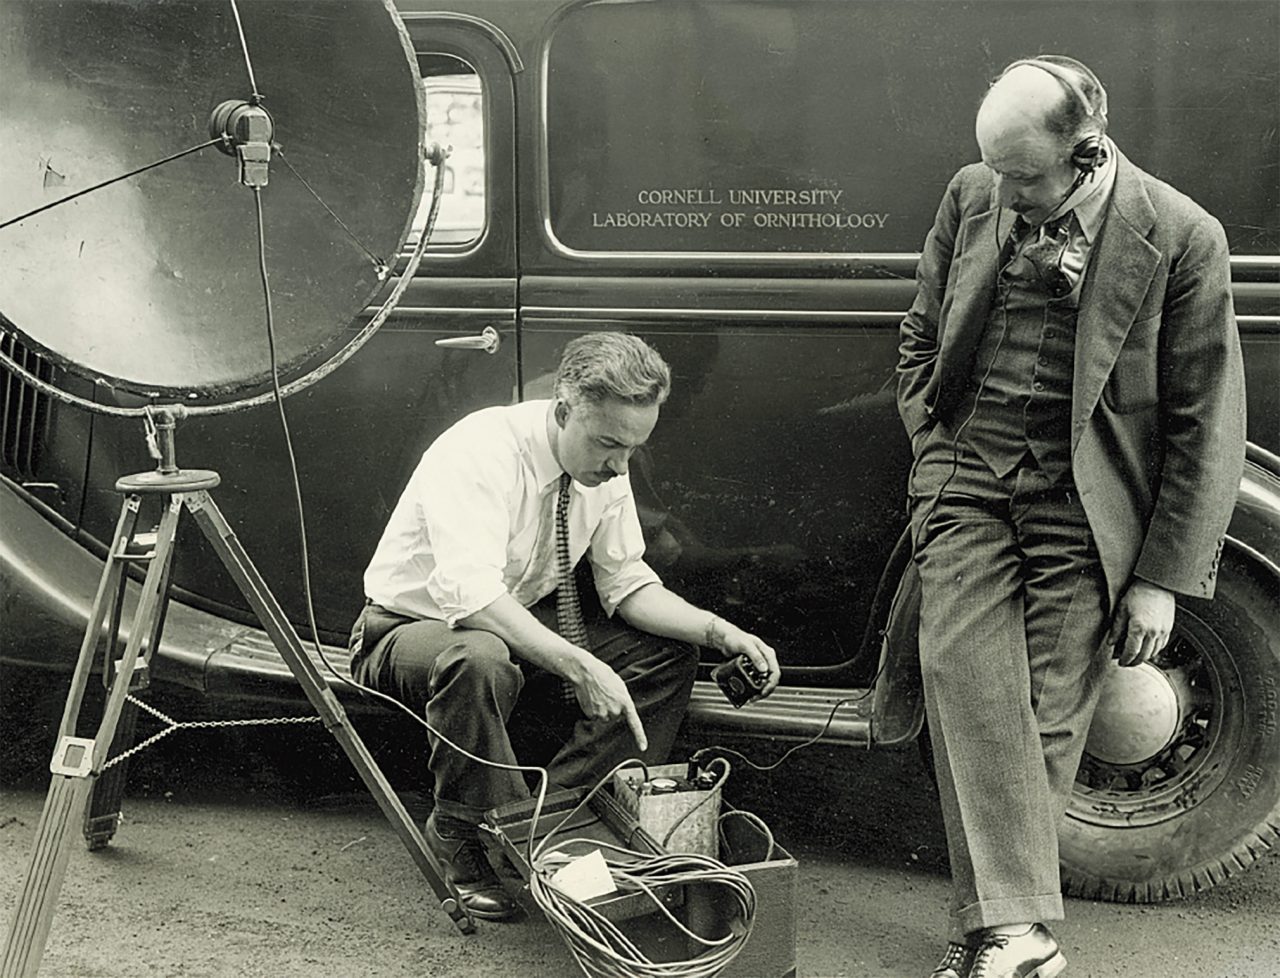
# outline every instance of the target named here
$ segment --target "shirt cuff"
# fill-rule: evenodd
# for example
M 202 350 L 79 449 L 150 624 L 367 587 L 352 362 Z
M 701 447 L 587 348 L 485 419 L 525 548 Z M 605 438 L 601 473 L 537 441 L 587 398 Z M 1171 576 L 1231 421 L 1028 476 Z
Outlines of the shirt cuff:
M 595 583 L 597 592 L 604 610 L 609 617 L 613 616 L 619 604 L 636 591 L 651 584 L 661 584 L 661 578 L 643 561 L 636 561 L 620 571 L 596 578 Z
M 465 591 L 450 589 L 449 593 L 441 593 L 445 589 L 431 588 L 433 598 L 439 607 L 446 623 L 451 628 L 457 628 L 461 620 L 487 607 L 508 591 L 500 581 L 487 588 L 470 588 Z

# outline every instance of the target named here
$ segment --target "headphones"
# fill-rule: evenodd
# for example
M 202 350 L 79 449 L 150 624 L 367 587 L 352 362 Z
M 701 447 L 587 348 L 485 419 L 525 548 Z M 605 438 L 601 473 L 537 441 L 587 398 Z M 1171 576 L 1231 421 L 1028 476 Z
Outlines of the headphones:
M 1090 69 L 1073 59 L 1058 55 L 1043 55 L 1035 57 L 1016 60 L 1007 66 L 997 77 L 997 81 L 1014 68 L 1023 65 L 1033 66 L 1055 77 L 1070 91 L 1082 108 L 1086 118 L 1099 120 L 1103 131 L 1087 135 L 1072 147 L 1070 161 L 1080 173 L 1082 179 L 1089 176 L 1106 161 L 1106 152 L 1104 136 L 1107 120 L 1107 94 L 1100 82 Z M 1079 78 L 1084 78 L 1097 88 L 1099 104 L 1096 109 L 1086 96 L 1080 84 Z
M 995 78 L 996 82 L 1014 68 L 1023 65 L 1030 65 L 1054 76 L 1071 92 L 1083 110 L 1086 117 L 1099 123 L 1101 131 L 1084 137 L 1073 146 L 1070 159 L 1077 172 L 1075 180 L 1050 213 L 1057 210 L 1083 182 L 1091 177 L 1106 162 L 1107 153 L 1104 135 L 1107 121 L 1107 94 L 1100 82 L 1090 69 L 1074 59 L 1057 55 L 1044 55 L 1013 61 Z M 959 470 L 959 447 L 960 437 L 977 412 L 979 400 L 995 362 L 995 354 L 980 381 L 972 410 L 955 431 L 952 438 L 952 468 L 935 493 L 931 503 L 917 527 L 912 526 L 912 553 L 917 553 L 922 539 L 942 496 Z M 1099 104 L 1096 108 L 1090 103 L 1080 84 L 1081 77 L 1096 86 Z M 1008 267 L 1034 235 L 1028 235 L 1010 260 L 1000 270 Z M 996 356 L 1005 340 L 1007 319 L 996 344 Z M 998 217 L 995 223 L 996 235 L 996 251 L 1001 247 L 1000 223 Z M 917 462 L 918 458 L 913 461 L 912 478 Z M 914 439 L 919 428 L 909 436 Z

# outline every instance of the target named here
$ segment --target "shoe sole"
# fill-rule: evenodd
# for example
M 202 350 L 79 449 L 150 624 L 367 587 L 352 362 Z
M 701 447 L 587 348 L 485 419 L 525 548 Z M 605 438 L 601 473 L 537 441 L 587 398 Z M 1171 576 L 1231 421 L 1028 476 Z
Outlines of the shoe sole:
M 1053 957 L 1028 974 L 1026 978 L 1055 978 L 1063 972 L 1067 965 L 1067 960 L 1061 952 L 1057 952 Z
M 511 921 L 523 916 L 523 911 L 518 908 L 504 912 L 499 912 L 479 911 L 466 906 L 464 902 L 463 906 L 469 915 L 477 919 L 493 922 L 504 922 Z

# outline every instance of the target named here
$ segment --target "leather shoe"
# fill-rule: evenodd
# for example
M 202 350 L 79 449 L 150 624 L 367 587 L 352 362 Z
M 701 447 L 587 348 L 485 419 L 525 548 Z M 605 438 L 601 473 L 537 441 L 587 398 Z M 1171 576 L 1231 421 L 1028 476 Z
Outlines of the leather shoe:
M 929 978 L 969 978 L 973 962 L 978 949 L 977 945 L 972 945 L 952 941 L 948 945 L 945 955 L 935 969 L 930 973 Z
M 1036 922 L 1024 935 L 1002 935 L 986 932 L 969 973 L 969 978 L 1055 978 L 1065 970 L 1067 962 L 1056 941 L 1044 925 Z
M 441 835 L 433 813 L 426 821 L 423 834 L 427 847 L 446 867 L 445 881 L 457 894 L 461 903 L 471 915 L 479 919 L 494 921 L 508 921 L 521 914 L 518 903 L 504 890 L 496 874 L 486 858 L 482 842 L 474 833 L 460 839 Z

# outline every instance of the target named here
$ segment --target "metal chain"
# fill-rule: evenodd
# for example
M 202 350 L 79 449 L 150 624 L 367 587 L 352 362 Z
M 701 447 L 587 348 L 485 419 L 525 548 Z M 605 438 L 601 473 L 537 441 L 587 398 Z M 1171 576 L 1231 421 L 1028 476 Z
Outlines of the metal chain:
M 176 730 L 185 729 L 263 725 L 295 724 L 319 722 L 323 719 L 319 715 L 199 721 L 176 721 L 161 711 L 131 695 L 126 695 L 126 700 L 165 723 L 167 727 L 126 751 L 107 761 L 103 766 L 103 771 L 145 749 Z

